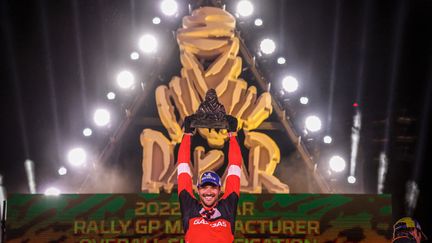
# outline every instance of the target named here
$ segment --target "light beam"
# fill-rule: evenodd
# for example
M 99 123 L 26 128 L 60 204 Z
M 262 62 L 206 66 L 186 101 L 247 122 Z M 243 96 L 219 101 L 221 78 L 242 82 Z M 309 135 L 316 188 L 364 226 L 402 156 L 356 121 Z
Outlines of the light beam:
M 356 113 L 353 118 L 353 125 L 351 131 L 351 146 L 350 167 L 350 176 L 354 176 L 356 167 L 358 151 L 360 138 L 361 120 L 361 113 L 359 109 L 356 109 Z
M 36 186 L 34 172 L 34 162 L 29 159 L 26 159 L 24 163 L 27 177 L 28 181 L 29 189 L 31 194 L 35 194 L 36 192 Z

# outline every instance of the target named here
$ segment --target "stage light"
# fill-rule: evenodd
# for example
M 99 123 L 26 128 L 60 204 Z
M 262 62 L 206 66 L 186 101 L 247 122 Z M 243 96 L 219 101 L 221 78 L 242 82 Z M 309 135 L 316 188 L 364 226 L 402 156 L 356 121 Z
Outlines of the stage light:
M 317 116 L 311 115 L 313 116 L 308 116 L 305 121 L 305 125 L 306 129 L 312 132 L 316 132 L 320 130 L 322 125 L 320 118 L 317 117 Z
M 237 7 L 236 12 L 240 15 L 244 17 L 250 16 L 253 12 L 254 8 L 252 3 L 251 2 L 246 0 L 241 0 L 237 5 Z
M 87 156 L 85 150 L 81 148 L 75 148 L 70 150 L 67 157 L 70 164 L 71 164 L 75 166 L 80 166 L 86 163 Z
M 332 156 L 329 161 L 330 169 L 335 172 L 341 172 L 345 169 L 346 165 L 346 161 L 341 157 L 336 155 L 337 156 Z
M 61 166 L 58 170 L 58 174 L 61 175 L 66 175 L 67 173 L 67 169 L 66 168 L 62 166 L 62 168 Z
M 90 128 L 86 128 L 84 129 L 83 130 L 83 135 L 87 137 L 92 135 L 92 130 Z
M 60 195 L 61 191 L 57 188 L 55 187 L 50 187 L 46 189 L 44 193 L 47 196 L 56 196 Z
M 356 178 L 353 176 L 349 176 L 347 179 L 348 183 L 353 184 L 356 182 Z
M 284 57 L 280 57 L 277 59 L 277 63 L 281 65 L 286 63 L 286 59 Z
M 116 98 L 116 94 L 113 92 L 109 92 L 109 94 L 108 92 L 106 96 L 108 100 L 114 100 Z
M 274 52 L 276 47 L 276 46 L 273 40 L 267 38 L 263 40 L 262 40 L 260 44 L 260 50 L 265 54 L 270 54 Z
M 323 141 L 324 143 L 329 144 L 332 142 L 332 137 L 328 135 L 326 135 L 325 137 L 324 135 Z
M 159 17 L 155 17 L 152 19 L 152 23 L 156 25 L 160 24 L 161 23 L 161 19 Z
M 138 43 L 140 50 L 144 52 L 145 53 L 155 53 L 157 49 L 157 45 L 158 46 L 156 38 L 152 35 L 148 34 L 145 34 L 139 39 L 139 43 Z
M 130 55 L 131 60 L 138 60 L 139 58 L 139 53 L 137 52 L 132 52 Z
M 298 83 L 297 79 L 291 76 L 286 76 L 282 81 L 282 85 L 284 90 L 289 93 L 295 92 L 298 88 Z
M 178 6 L 176 1 L 172 0 L 163 0 L 160 6 L 163 13 L 168 16 L 171 16 L 176 14 L 178 10 Z
M 110 113 L 105 109 L 97 109 L 94 113 L 93 119 L 96 125 L 101 126 L 106 126 L 110 121 Z
M 121 71 L 117 76 L 117 83 L 120 87 L 124 89 L 128 89 L 132 87 L 134 83 L 135 79 L 133 74 L 131 72 L 124 70 L 126 71 Z
M 300 103 L 304 105 L 308 104 L 309 100 L 307 97 L 301 97 L 300 99 Z
M 262 19 L 258 18 L 257 19 L 256 18 L 254 22 L 255 26 L 262 26 L 263 24 L 263 23 Z

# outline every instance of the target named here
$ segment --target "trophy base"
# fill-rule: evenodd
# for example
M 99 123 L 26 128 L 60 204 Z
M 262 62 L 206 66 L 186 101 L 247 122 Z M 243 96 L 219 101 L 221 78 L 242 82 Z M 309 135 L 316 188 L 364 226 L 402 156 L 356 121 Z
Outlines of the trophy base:
M 212 120 L 193 120 L 191 123 L 191 127 L 193 128 L 197 128 L 222 129 L 227 129 L 229 128 L 227 120 L 222 120 L 218 121 Z

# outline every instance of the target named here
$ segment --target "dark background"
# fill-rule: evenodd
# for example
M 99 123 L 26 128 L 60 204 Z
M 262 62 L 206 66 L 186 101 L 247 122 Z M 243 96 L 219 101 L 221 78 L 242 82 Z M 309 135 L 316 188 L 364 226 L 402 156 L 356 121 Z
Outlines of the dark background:
M 24 165 L 26 159 L 34 160 L 37 191 L 41 193 L 51 184 L 60 185 L 66 193 L 80 192 L 83 186 L 89 183 L 89 175 L 95 178 L 86 190 L 92 192 L 139 192 L 141 183 L 141 149 L 139 135 L 142 129 L 148 127 L 167 133 L 159 124 L 141 122 L 146 117 L 157 117 L 153 91 L 157 85 L 166 84 L 172 76 L 180 73 L 179 55 L 173 31 L 180 26 L 180 17 L 187 14 L 187 1 L 179 1 L 179 17 L 164 17 L 159 9 L 159 1 L 113 0 L 55 0 L 11 1 L 1 0 L 0 72 L 1 88 L 1 148 L 0 171 L 7 192 L 28 193 L 28 188 Z M 260 40 L 265 37 L 274 39 L 277 47 L 274 55 L 257 57 L 259 67 L 266 79 L 272 83 L 272 94 L 287 110 L 291 110 L 295 124 L 300 124 L 306 114 L 314 113 L 322 117 L 324 130 L 311 139 L 307 146 L 318 148 L 322 160 L 329 154 L 337 152 L 349 159 L 351 129 L 355 109 L 362 112 L 362 123 L 356 185 L 348 185 L 345 178 L 348 172 L 339 178 L 328 178 L 338 193 L 377 193 L 378 159 L 380 151 L 387 151 L 389 165 L 383 192 L 393 194 L 395 220 L 406 214 L 405 198 L 407 181 L 415 181 L 419 188 L 419 197 L 413 216 L 419 220 L 428 236 L 432 236 L 432 221 L 429 213 L 431 202 L 427 197 L 430 183 L 431 138 L 432 20 L 432 1 L 370 1 L 335 0 L 331 1 L 254 1 L 255 11 L 252 17 L 238 19 L 238 28 L 250 51 L 256 54 Z M 115 84 L 116 73 L 125 68 L 132 70 L 143 85 L 152 76 L 157 58 L 142 56 L 137 62 L 129 59 L 130 52 L 138 50 L 137 41 L 140 35 L 149 31 L 155 33 L 160 37 L 158 56 L 171 56 L 155 82 L 146 86 L 148 96 L 137 118 L 114 149 L 114 155 L 94 169 L 88 168 L 80 171 L 70 168 L 67 176 L 62 177 L 57 174 L 57 169 L 66 163 L 67 150 L 75 146 L 85 146 L 91 160 L 97 158 L 124 117 L 124 110 L 141 91 L 139 86 L 130 92 L 119 91 Z M 292 147 L 281 131 L 266 132 L 277 141 L 283 141 L 287 149 L 281 148 L 283 159 L 275 174 L 284 175 L 287 168 L 295 179 L 296 168 L 288 163 Z M 92 125 L 92 112 L 99 106 L 109 107 L 113 115 L 110 128 L 97 128 Z M 279 95 L 280 81 L 286 73 L 294 76 L 300 81 L 300 90 L 288 97 Z M 324 134 L 332 134 L 333 143 L 327 146 L 319 142 Z M 298 97 L 307 95 L 311 101 L 306 107 L 298 105 Z M 94 128 L 92 137 L 84 138 L 81 130 L 86 127 Z M 116 91 L 117 99 L 109 102 L 105 96 L 108 91 Z M 290 182 L 292 192 L 305 192 L 304 188 Z M 262 18 L 265 24 L 259 28 L 252 24 L 256 17 Z M 288 61 L 283 65 L 276 64 L 277 56 L 284 56 Z M 153 25 L 151 21 L 156 15 L 162 18 L 161 25 Z M 253 77 L 246 71 L 242 77 L 253 84 Z M 227 4 L 227 11 L 234 12 L 234 1 Z M 359 104 L 358 108 L 353 107 L 354 102 Z M 277 121 L 273 115 L 269 121 Z

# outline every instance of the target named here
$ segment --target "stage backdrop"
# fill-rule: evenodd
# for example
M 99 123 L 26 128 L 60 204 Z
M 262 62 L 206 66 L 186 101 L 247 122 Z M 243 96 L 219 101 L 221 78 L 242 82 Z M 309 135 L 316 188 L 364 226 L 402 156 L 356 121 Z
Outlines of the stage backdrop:
M 65 242 L 100 243 L 116 242 L 120 243 L 163 242 L 184 242 L 177 194 L 70 194 L 55 196 L 11 194 L 7 202 L 7 242 Z M 353 242 L 389 242 L 391 234 L 391 195 L 348 195 L 326 194 L 243 194 L 239 202 L 236 226 L 235 242 Z

